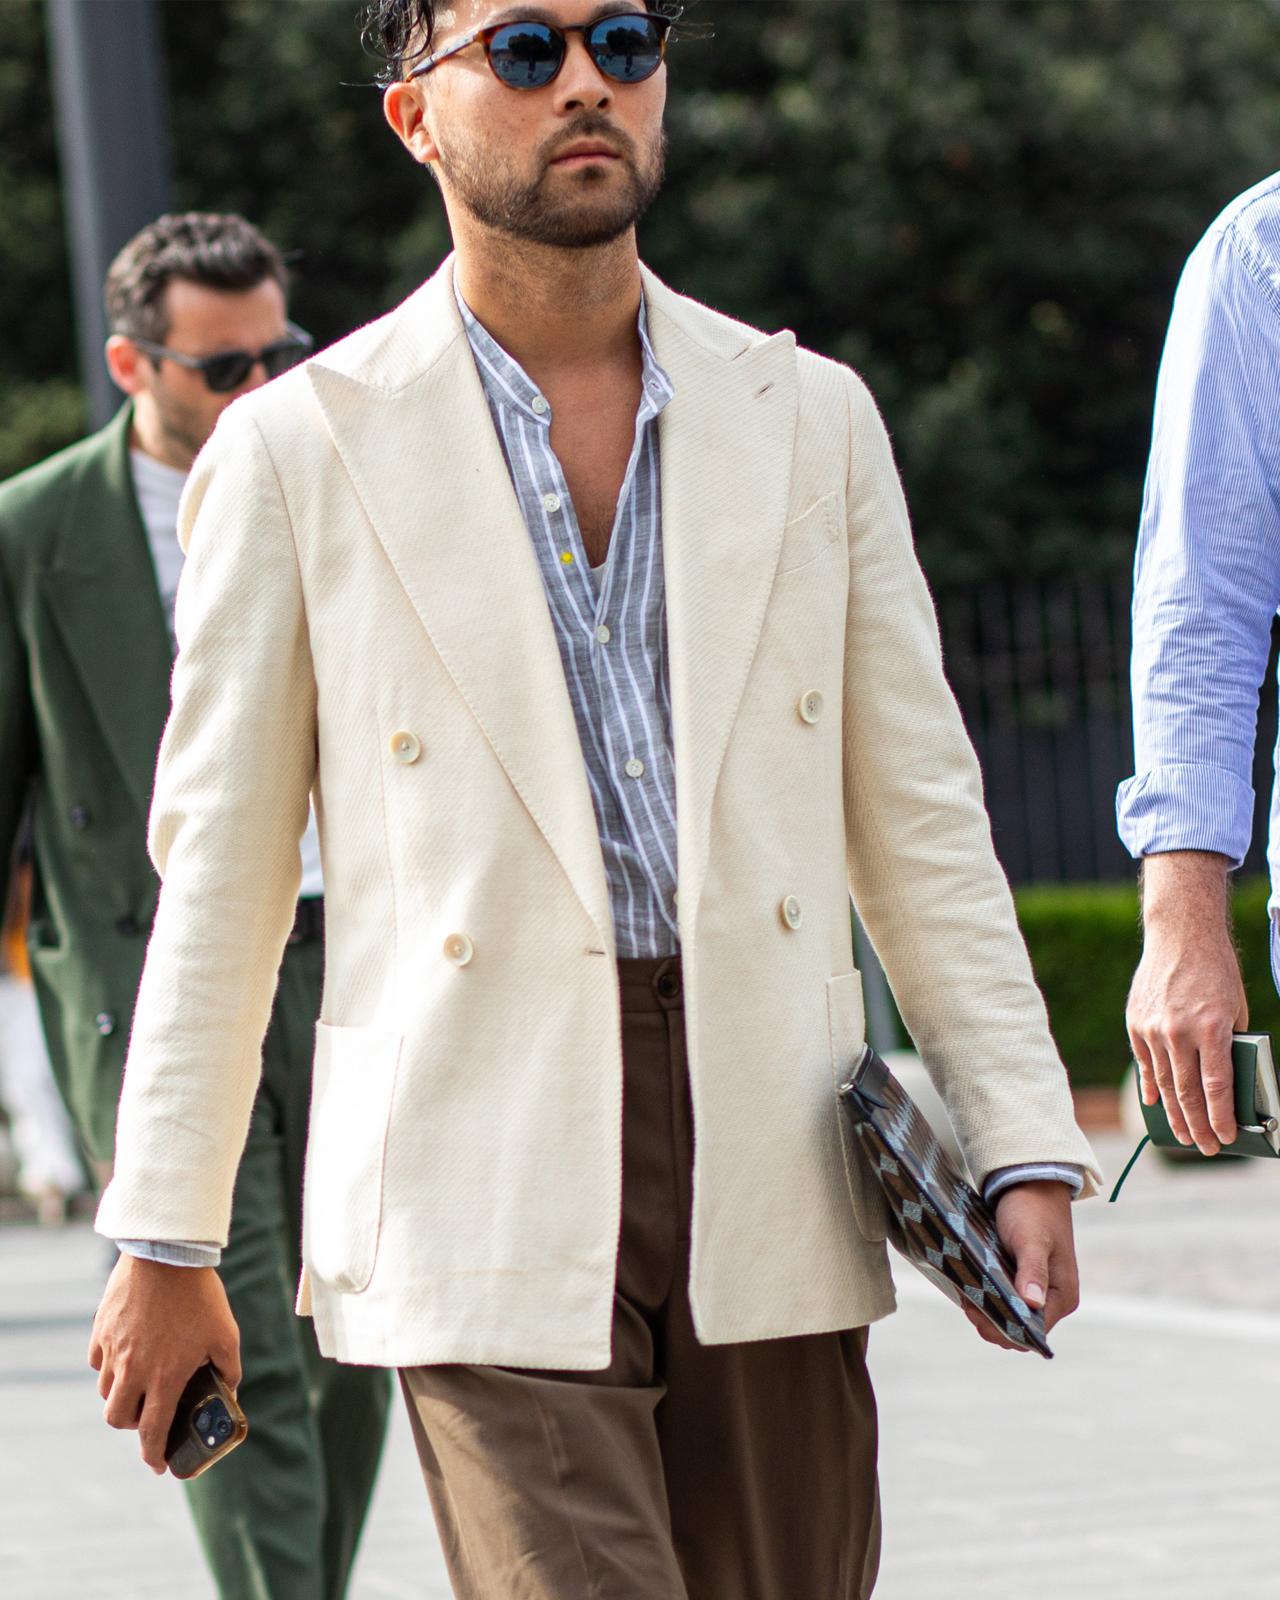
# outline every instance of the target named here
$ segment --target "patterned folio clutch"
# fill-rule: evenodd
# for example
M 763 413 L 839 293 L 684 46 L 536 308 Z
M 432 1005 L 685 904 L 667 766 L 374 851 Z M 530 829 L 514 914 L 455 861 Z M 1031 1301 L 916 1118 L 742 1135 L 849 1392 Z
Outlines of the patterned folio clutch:
M 889 1235 L 896 1248 L 955 1303 L 974 1307 L 1005 1337 L 1052 1360 L 1042 1317 L 1016 1293 L 1014 1264 L 998 1236 L 992 1212 L 948 1156 L 921 1111 L 869 1044 L 849 1080 L 839 1088 L 840 1105 L 887 1200 L 890 1214 Z

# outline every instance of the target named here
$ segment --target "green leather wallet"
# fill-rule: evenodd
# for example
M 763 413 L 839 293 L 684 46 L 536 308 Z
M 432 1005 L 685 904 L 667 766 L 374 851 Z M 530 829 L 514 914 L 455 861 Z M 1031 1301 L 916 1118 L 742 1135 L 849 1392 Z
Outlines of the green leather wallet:
M 1220 1155 L 1273 1158 L 1280 1156 L 1280 1094 L 1269 1034 L 1234 1034 L 1232 1043 L 1237 1139 L 1221 1148 Z M 1146 1133 L 1109 1197 L 1114 1201 L 1130 1171 L 1147 1143 L 1188 1154 L 1196 1147 L 1181 1144 L 1173 1133 L 1162 1100 L 1151 1106 L 1141 1104 Z

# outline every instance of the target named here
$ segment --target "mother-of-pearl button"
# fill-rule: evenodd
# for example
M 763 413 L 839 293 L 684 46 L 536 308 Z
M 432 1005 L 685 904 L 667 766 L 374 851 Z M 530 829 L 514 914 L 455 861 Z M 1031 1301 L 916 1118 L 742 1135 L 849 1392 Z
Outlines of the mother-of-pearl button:
M 803 721 L 812 725 L 818 722 L 822 714 L 824 706 L 823 696 L 820 691 L 812 690 L 805 693 L 801 698 L 799 704 L 799 713 Z
M 472 960 L 474 953 L 473 943 L 467 935 L 459 933 L 451 934 L 445 941 L 443 947 L 446 958 L 457 966 L 464 966 Z
M 625 771 L 628 776 L 634 779 L 637 779 L 643 776 L 645 770 L 644 763 L 637 758 L 632 758 L 625 764 Z
M 802 911 L 799 901 L 793 896 L 789 896 L 781 902 L 780 911 L 783 922 L 789 929 L 796 930 L 802 925 Z
M 398 730 L 391 736 L 390 749 L 397 759 L 405 764 L 412 764 L 418 760 L 422 752 L 421 742 L 413 733 L 406 730 Z

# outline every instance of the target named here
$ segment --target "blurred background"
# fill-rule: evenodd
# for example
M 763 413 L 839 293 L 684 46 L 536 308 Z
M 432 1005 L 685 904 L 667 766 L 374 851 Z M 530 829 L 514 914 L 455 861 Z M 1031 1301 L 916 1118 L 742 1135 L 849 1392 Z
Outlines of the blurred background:
M 1158 360 L 1179 270 L 1196 241 L 1231 197 L 1280 167 L 1279 0 L 700 0 L 688 12 L 703 28 L 672 46 L 670 182 L 641 234 L 646 260 L 674 286 L 762 328 L 792 327 L 803 342 L 860 370 L 887 414 L 940 616 L 947 668 L 984 767 L 994 832 L 1065 1060 L 1112 1174 L 1123 1154 L 1114 1094 L 1128 1063 L 1122 1006 L 1139 947 L 1133 865 L 1114 836 L 1114 785 L 1132 771 L 1127 687 L 1130 577 Z M 880 1355 L 888 1498 L 885 1600 L 1064 1597 L 1086 1583 L 1107 1600 L 1274 1592 L 1274 1563 L 1252 1534 L 1272 1517 L 1280 1476 L 1253 1416 L 1280 1396 L 1280 1264 L 1269 1166 L 1162 1168 L 1149 1157 L 1119 1208 L 1084 1207 L 1080 1233 L 1092 1314 L 1061 1332 L 1068 1361 L 1033 1371 L 976 1346 L 947 1308 L 905 1283 L 906 1314 Z M 324 344 L 388 308 L 431 272 L 448 247 L 435 189 L 384 128 L 350 0 L 153 0 L 163 132 L 155 152 L 171 207 L 242 211 L 291 253 L 294 316 Z M 96 1474 L 118 1471 L 145 1492 L 128 1442 L 94 1430 L 80 1347 L 98 1270 L 87 1234 L 52 1252 L 44 1235 L 18 1226 L 0 1237 L 0 1444 L 30 1440 L 55 1396 L 68 1453 L 76 1453 L 85 1554 L 15 1450 L 0 1498 L 0 1570 L 18 1573 L 20 1597 L 97 1596 L 167 1595 L 189 1530 L 175 1496 L 147 1501 L 154 1537 L 117 1518 Z M 77 356 L 66 88 L 50 50 L 51 0 L 0 1 L 0 480 L 83 434 L 93 415 Z M 357 1594 L 444 1596 L 410 1452 L 385 1473 Z M 1267 958 L 1262 845 L 1276 723 L 1274 663 L 1261 696 L 1255 846 L 1237 885 L 1236 920 L 1255 1027 L 1280 1029 Z M 57 1582 L 40 1559 L 44 1541 L 65 1545 Z M 194 1553 L 183 1593 L 204 1593 Z M 108 99 L 110 66 L 87 63 Z
M 1129 579 L 1158 360 L 1174 287 L 1184 258 L 1222 205 L 1280 164 L 1280 9 L 1274 0 L 699 0 L 688 10 L 715 38 L 686 37 L 673 47 L 670 182 L 642 232 L 646 259 L 675 286 L 762 328 L 792 327 L 804 343 L 857 367 L 878 397 L 892 432 L 942 623 L 948 670 L 984 767 L 997 848 L 1019 895 L 1025 929 L 1071 1074 L 1080 1085 L 1114 1084 L 1127 1062 L 1121 1002 L 1138 951 L 1132 866 L 1114 834 L 1113 788 L 1131 769 L 1127 680 Z M 324 343 L 388 308 L 429 274 L 448 246 L 435 191 L 384 128 L 355 25 L 356 0 L 156 0 L 171 202 L 177 207 L 243 211 L 292 254 L 295 316 Z M 0 479 L 80 435 L 88 422 L 78 358 L 58 134 L 64 101 L 54 87 L 44 0 L 0 0 L 0 371 Z M 1259 1026 L 1280 1025 L 1264 952 L 1261 826 L 1237 896 L 1250 992 Z M 1275 724 L 1274 673 L 1260 708 L 1258 807 L 1266 807 Z

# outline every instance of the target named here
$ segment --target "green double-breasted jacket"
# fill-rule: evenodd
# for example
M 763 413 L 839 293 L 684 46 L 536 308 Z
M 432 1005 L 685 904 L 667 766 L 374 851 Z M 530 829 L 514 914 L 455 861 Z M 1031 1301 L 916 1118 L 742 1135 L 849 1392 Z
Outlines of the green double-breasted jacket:
M 0 486 L 0 864 L 9 861 L 27 798 L 33 803 L 35 872 L 30 944 L 34 976 L 54 1068 L 82 1136 L 95 1159 L 110 1159 L 124 1054 L 159 884 L 146 852 L 146 822 L 157 752 L 168 710 L 171 648 L 148 541 L 135 496 L 129 462 L 131 408 L 127 405 L 106 428 Z

